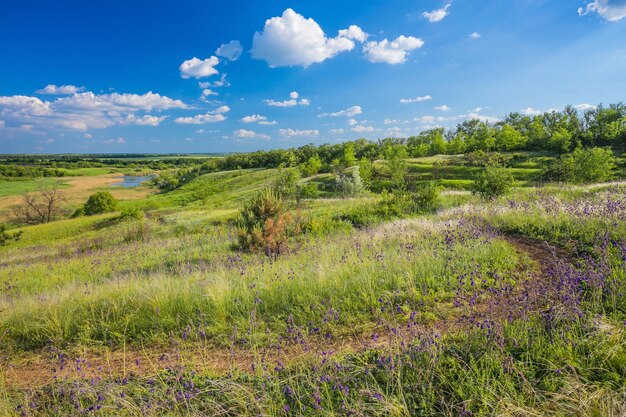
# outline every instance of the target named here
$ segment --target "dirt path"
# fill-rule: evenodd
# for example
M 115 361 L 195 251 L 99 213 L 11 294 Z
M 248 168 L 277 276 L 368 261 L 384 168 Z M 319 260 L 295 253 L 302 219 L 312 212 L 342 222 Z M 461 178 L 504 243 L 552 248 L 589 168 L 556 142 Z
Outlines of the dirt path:
M 277 367 L 309 359 L 318 360 L 331 353 L 339 356 L 377 347 L 389 347 L 400 341 L 436 333 L 443 334 L 462 330 L 486 322 L 501 323 L 512 317 L 539 311 L 548 301 L 545 289 L 553 287 L 550 269 L 557 259 L 567 259 L 567 254 L 545 243 L 520 237 L 504 236 L 505 240 L 533 261 L 534 267 L 513 287 L 504 287 L 492 292 L 479 294 L 480 303 L 462 303 L 455 315 L 448 319 L 426 325 L 401 326 L 391 327 L 387 324 L 364 334 L 347 335 L 331 341 L 309 336 L 301 338 L 298 343 L 284 343 L 255 350 L 246 348 L 216 349 L 208 343 L 197 342 L 173 343 L 168 346 L 152 346 L 146 349 L 95 350 L 91 349 L 62 353 L 50 350 L 15 358 L 10 362 L 0 356 L 0 386 L 3 379 L 7 386 L 24 389 L 47 385 L 56 380 L 81 380 L 123 378 L 130 376 L 151 377 L 167 369 L 192 369 L 219 376 L 240 372 L 250 372 L 261 366 L 269 371 Z M 521 304 L 531 308 L 520 309 Z

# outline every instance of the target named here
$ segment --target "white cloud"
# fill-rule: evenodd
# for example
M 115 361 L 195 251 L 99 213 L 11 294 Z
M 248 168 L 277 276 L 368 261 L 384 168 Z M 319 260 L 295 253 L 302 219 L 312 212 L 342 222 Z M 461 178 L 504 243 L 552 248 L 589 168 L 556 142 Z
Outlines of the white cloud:
M 434 109 L 441 111 L 449 111 L 450 109 L 450 107 L 444 104 L 444 105 L 434 107 Z
M 339 30 L 339 36 L 357 41 L 362 43 L 367 39 L 369 35 L 365 32 L 357 25 L 352 25 L 347 29 Z
M 148 126 L 157 126 L 169 116 L 161 116 L 145 115 L 140 117 L 136 117 L 131 115 L 130 118 L 132 124 Z
M 527 107 L 527 108 L 521 110 L 521 113 L 525 115 L 538 115 L 542 113 L 540 110 L 537 110 L 531 107 Z
M 70 95 L 78 93 L 84 91 L 86 87 L 77 87 L 73 85 L 65 85 L 57 86 L 53 84 L 50 84 L 42 89 L 36 91 L 37 94 L 46 95 Z
M 349 119 L 348 121 L 348 125 L 353 126 L 357 125 L 358 123 L 358 121 L 354 119 Z
M 288 7 L 281 16 L 266 20 L 263 32 L 256 32 L 253 39 L 253 46 L 251 51 L 253 58 L 266 61 L 270 67 L 293 66 L 300 66 L 307 67 L 312 64 L 322 62 L 342 52 L 353 50 L 355 44 L 354 40 L 366 39 L 366 34 L 357 26 L 352 26 L 339 32 L 338 36 L 334 38 L 328 38 L 316 21 L 311 18 L 307 19 Z
M 340 135 L 341 135 L 345 133 L 345 130 L 340 128 L 341 129 L 331 129 L 330 132 L 331 134 Z
M 481 36 L 482 35 L 477 32 L 474 32 L 469 35 L 469 36 L 472 40 L 476 40 L 480 38 Z
M 483 109 L 483 107 L 477 107 L 473 109 L 472 112 L 478 113 L 482 111 Z
M 267 120 L 267 118 L 268 117 L 257 114 L 256 115 L 252 115 L 243 117 L 243 118 L 239 120 L 244 123 L 256 123 L 258 122 Z
M 52 101 L 44 101 L 35 97 L 21 96 L 8 96 L 0 97 L 0 116 L 10 127 L 26 128 L 38 130 L 67 129 L 87 130 L 93 128 L 104 128 L 116 125 L 138 124 L 153 125 L 163 120 L 159 117 L 148 115 L 137 115 L 137 113 L 152 111 L 159 111 L 177 108 L 183 109 L 188 107 L 181 101 L 150 92 L 142 95 L 117 93 L 96 95 L 92 92 L 85 92 L 63 97 L 59 97 Z
M 611 22 L 616 22 L 626 17 L 626 2 L 623 0 L 596 0 L 586 5 L 586 8 L 580 7 L 578 10 L 578 14 L 582 16 L 595 12 L 604 19 Z
M 261 125 L 267 125 L 269 126 L 278 124 L 278 122 L 276 121 L 270 121 L 265 120 L 257 122 L 259 123 L 257 124 Z
M 365 44 L 364 49 L 367 58 L 370 62 L 377 63 L 399 64 L 405 62 L 408 53 L 413 50 L 420 48 L 424 45 L 424 40 L 410 36 L 408 37 L 402 35 L 391 41 L 385 39 L 379 42 L 369 42 Z
M 420 96 L 413 98 L 402 98 L 400 99 L 400 103 L 409 103 L 422 102 L 430 100 L 432 100 L 432 96 L 428 95 L 424 95 L 426 96 Z
M 119 138 L 113 139 L 108 139 L 103 141 L 104 144 L 125 144 L 126 142 L 126 140 L 124 138 L 120 137 Z
M 220 72 L 214 67 L 220 63 L 219 58 L 213 56 L 204 60 L 194 57 L 192 59 L 184 61 L 180 66 L 179 69 L 182 78 L 187 79 L 192 77 L 197 78 L 202 78 L 217 74 Z
M 579 111 L 583 111 L 592 110 L 597 108 L 597 106 L 588 104 L 586 103 L 575 105 L 574 108 Z
M 310 105 L 310 100 L 306 99 L 302 99 L 298 100 L 299 96 L 298 92 L 290 92 L 290 99 L 282 101 L 276 101 L 271 99 L 263 100 L 267 105 L 277 107 L 292 107 L 300 105 L 305 106 Z
M 250 130 L 240 129 L 233 132 L 233 135 L 239 138 L 250 139 L 258 139 L 269 140 L 272 138 L 268 135 L 264 134 L 260 134 Z
M 231 61 L 236 61 L 241 55 L 243 51 L 243 48 L 241 44 L 238 40 L 233 40 L 228 43 L 223 44 L 216 50 L 215 54 L 218 56 L 223 57 Z
M 363 112 L 361 106 L 352 106 L 352 107 L 336 112 L 328 114 L 329 113 L 323 113 L 318 116 L 323 117 L 329 116 L 332 117 L 346 116 L 344 117 L 351 117 L 362 114 Z
M 206 89 L 212 87 L 218 88 L 219 87 L 226 87 L 230 86 L 230 84 L 226 79 L 227 74 L 222 74 L 220 78 L 220 80 L 217 80 L 213 82 L 208 81 L 200 82 L 198 84 L 201 89 Z
M 92 139 L 92 135 L 88 133 L 87 133 L 82 136 L 86 139 Z
M 367 133 L 374 132 L 375 129 L 374 128 L 370 126 L 365 126 L 360 125 L 353 127 L 351 130 L 358 133 Z
M 318 136 L 320 131 L 316 130 L 295 130 L 290 128 L 288 129 L 280 129 L 279 132 L 282 136 L 288 137 L 305 136 Z
M 438 22 L 442 20 L 449 14 L 448 10 L 451 6 L 451 3 L 447 3 L 443 8 L 437 9 L 429 12 L 425 12 L 421 15 L 432 23 Z
M 385 119 L 383 123 L 386 125 L 396 124 L 400 121 L 393 119 L 394 120 L 390 119 Z
M 230 108 L 227 106 L 222 106 L 218 108 L 205 114 L 201 114 L 189 117 L 179 117 L 174 120 L 175 123 L 180 124 L 203 124 L 219 122 L 226 120 L 224 113 L 230 112 Z
M 217 93 L 212 90 L 207 88 L 202 91 L 202 97 L 206 97 L 214 95 L 218 95 L 218 93 Z

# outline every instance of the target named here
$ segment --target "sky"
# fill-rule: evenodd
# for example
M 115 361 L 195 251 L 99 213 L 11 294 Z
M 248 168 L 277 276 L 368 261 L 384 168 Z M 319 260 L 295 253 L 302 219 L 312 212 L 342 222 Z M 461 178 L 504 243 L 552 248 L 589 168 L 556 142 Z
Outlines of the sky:
M 626 99 L 626 0 L 405 0 L 227 1 L 70 1 L 0 0 L 0 153 L 195 153 L 234 152 L 339 142 L 361 138 L 407 137 L 434 127 L 452 127 L 464 119 L 477 118 L 494 123 L 513 111 L 532 114 L 573 105 L 582 110 L 603 103 L 616 103 Z

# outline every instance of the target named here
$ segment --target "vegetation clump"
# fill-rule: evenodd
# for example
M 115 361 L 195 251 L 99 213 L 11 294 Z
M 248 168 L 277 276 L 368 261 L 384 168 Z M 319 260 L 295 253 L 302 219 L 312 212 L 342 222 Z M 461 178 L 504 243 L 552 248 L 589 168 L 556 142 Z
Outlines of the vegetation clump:
M 286 210 L 284 202 L 280 195 L 273 188 L 268 188 L 259 193 L 248 202 L 241 211 L 237 223 L 239 247 L 247 251 L 261 251 L 271 258 L 275 258 L 289 251 L 289 239 L 303 232 L 303 223 L 299 216 L 295 216 Z
M 113 196 L 110 192 L 105 191 L 101 191 L 93 194 L 89 198 L 83 207 L 83 213 L 88 216 L 116 211 L 119 207 L 119 203 Z
M 493 200 L 507 193 L 513 185 L 513 176 L 508 172 L 504 166 L 497 162 L 488 162 L 482 172 L 478 174 L 472 186 L 472 193 L 479 196 L 484 200 Z

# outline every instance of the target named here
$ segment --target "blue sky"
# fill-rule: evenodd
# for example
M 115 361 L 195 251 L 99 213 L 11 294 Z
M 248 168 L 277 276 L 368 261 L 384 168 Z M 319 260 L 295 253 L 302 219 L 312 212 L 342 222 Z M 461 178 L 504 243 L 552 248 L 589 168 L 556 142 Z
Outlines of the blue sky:
M 435 126 L 449 127 L 471 116 L 494 122 L 512 110 L 530 114 L 571 104 L 581 108 L 624 100 L 626 91 L 626 0 L 497 0 L 273 1 L 269 2 L 157 1 L 109 2 L 3 0 L 0 16 L 0 153 L 65 152 L 226 152 L 298 146 L 308 143 L 331 143 L 363 137 L 408 136 Z

